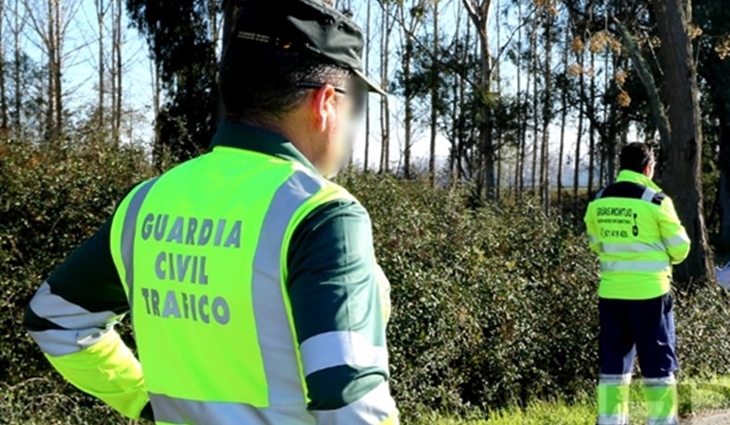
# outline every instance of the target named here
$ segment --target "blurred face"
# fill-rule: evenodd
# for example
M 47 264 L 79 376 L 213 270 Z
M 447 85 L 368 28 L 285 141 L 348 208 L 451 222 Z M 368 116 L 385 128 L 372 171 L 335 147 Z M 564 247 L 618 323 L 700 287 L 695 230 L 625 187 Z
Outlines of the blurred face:
M 331 85 L 325 85 L 316 91 L 312 103 L 312 117 L 316 130 L 312 136 L 312 147 L 315 153 L 310 159 L 321 174 L 328 178 L 332 178 L 344 167 L 351 153 L 352 146 L 362 113 L 366 90 L 353 84 L 346 88 L 335 87 Z

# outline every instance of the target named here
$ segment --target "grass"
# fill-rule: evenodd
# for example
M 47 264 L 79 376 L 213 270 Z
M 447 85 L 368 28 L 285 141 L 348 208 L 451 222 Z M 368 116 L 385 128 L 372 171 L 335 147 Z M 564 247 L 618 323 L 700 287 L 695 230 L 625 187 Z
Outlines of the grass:
M 50 381 L 43 379 L 36 379 L 17 386 L 0 388 L 0 425 L 81 425 L 86 424 L 127 425 L 131 422 L 123 419 L 106 408 L 83 400 L 77 392 L 71 392 L 72 396 L 62 395 L 53 391 L 59 389 Z M 595 421 L 595 402 L 590 396 L 585 399 L 570 403 L 564 401 L 550 402 L 535 402 L 524 408 L 515 407 L 496 411 L 486 414 L 473 414 L 466 418 L 445 417 L 434 413 L 425 413 L 418 422 L 407 421 L 405 425 L 593 425 Z M 708 380 L 685 380 L 680 385 L 680 414 L 684 417 L 722 409 L 730 408 L 730 376 Z M 632 387 L 631 405 L 632 423 L 642 423 L 647 419 L 640 384 L 636 381 Z
M 569 403 L 562 401 L 552 403 L 546 402 L 535 402 L 524 408 L 511 408 L 493 412 L 483 418 L 464 419 L 439 417 L 435 414 L 426 416 L 416 425 L 552 425 L 556 424 L 565 425 L 595 425 L 595 413 L 596 409 L 594 400 L 587 398 L 574 403 Z M 680 415 L 686 417 L 723 409 L 730 408 L 730 376 L 708 380 L 686 380 L 680 384 L 679 392 L 680 402 Z M 632 386 L 631 405 L 631 423 L 646 423 L 646 409 L 644 404 L 642 391 L 639 383 L 635 382 Z

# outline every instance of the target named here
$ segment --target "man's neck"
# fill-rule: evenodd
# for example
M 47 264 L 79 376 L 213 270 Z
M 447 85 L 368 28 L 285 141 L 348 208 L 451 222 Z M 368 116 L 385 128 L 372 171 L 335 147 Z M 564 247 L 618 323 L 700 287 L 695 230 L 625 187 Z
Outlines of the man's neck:
M 308 140 L 305 134 L 300 130 L 302 126 L 296 124 L 293 117 L 289 117 L 278 121 L 259 119 L 261 120 L 243 119 L 238 120 L 238 122 L 272 132 L 282 136 L 288 141 L 308 160 L 316 167 L 318 155 L 316 150 Z

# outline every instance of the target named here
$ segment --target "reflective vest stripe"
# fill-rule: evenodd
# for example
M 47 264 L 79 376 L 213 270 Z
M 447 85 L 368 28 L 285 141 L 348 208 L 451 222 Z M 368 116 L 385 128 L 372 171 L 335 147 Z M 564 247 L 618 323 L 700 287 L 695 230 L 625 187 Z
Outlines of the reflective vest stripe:
M 620 374 L 616 375 L 608 374 L 599 374 L 599 385 L 612 385 L 616 386 L 621 385 L 630 385 L 632 378 L 632 373 L 626 374 Z
M 348 331 L 339 331 L 316 335 L 308 339 L 301 344 L 301 352 L 306 376 L 318 371 L 334 367 L 349 365 L 357 368 L 372 367 L 388 370 L 388 355 L 387 348 L 374 346 L 362 335 L 356 332 Z
M 112 324 L 122 317 L 111 311 L 92 313 L 52 293 L 48 283 L 43 283 L 30 303 L 30 307 L 38 316 L 55 324 L 64 329 L 51 329 L 39 332 L 31 331 L 29 333 L 45 354 L 56 357 L 77 353 L 92 345 L 108 334 Z
M 156 423 L 160 424 L 183 425 L 193 424 L 197 425 L 212 424 L 221 425 L 256 424 L 274 425 L 283 424 L 314 424 L 314 419 L 308 414 L 310 419 L 306 421 L 294 419 L 301 416 L 302 406 L 279 406 L 274 409 L 257 408 L 241 403 L 229 403 L 186 400 L 150 393 L 150 399 L 152 403 Z
M 601 264 L 601 272 L 651 272 L 656 273 L 665 272 L 670 272 L 671 268 L 668 261 L 603 261 Z
M 662 387 L 676 385 L 677 383 L 674 374 L 670 374 L 668 377 L 656 378 L 643 378 L 643 385 L 646 387 Z
M 645 243 L 637 242 L 635 243 L 604 243 L 600 244 L 602 253 L 612 254 L 635 253 L 650 253 L 654 252 L 661 253 L 666 253 L 666 246 L 662 243 Z
M 676 415 L 672 415 L 672 416 L 665 418 L 648 418 L 647 420 L 647 424 L 650 425 L 679 425 L 678 417 Z
M 157 182 L 158 178 L 154 178 L 146 182 L 135 192 L 130 201 L 125 214 L 122 230 L 121 241 L 121 254 L 125 272 L 125 279 L 130 308 L 133 304 L 134 269 L 133 264 L 134 242 L 136 235 L 138 217 L 144 201 L 153 186 Z
M 683 234 L 680 234 L 668 239 L 663 239 L 663 242 L 666 247 L 673 247 L 691 243 L 690 242 L 690 240 L 686 238 Z
M 261 351 L 269 392 L 269 406 L 299 403 L 302 407 L 307 403 L 295 347 L 295 338 L 291 328 L 283 291 L 283 281 L 281 273 L 288 254 L 283 251 L 287 229 L 298 209 L 325 185 L 322 181 L 302 171 L 296 171 L 276 192 L 265 216 L 254 256 L 252 285 L 253 303 L 259 347 Z
M 369 425 L 379 425 L 388 420 L 396 411 L 395 401 L 390 397 L 389 384 L 385 382 L 372 391 L 353 403 L 337 410 L 313 411 L 312 413 L 317 420 L 315 424 L 320 425 L 358 424 Z
M 115 313 L 110 311 L 93 313 L 75 304 L 68 302 L 63 298 L 52 293 L 48 283 L 43 283 L 30 303 L 31 309 L 41 318 L 48 320 L 57 325 L 63 328 L 76 330 L 96 327 L 101 323 L 105 324 L 114 322 L 120 316 Z
M 629 425 L 629 414 L 618 414 L 616 415 L 598 415 L 597 425 Z
M 644 190 L 644 192 L 641 199 L 644 201 L 652 203 L 654 198 L 658 193 L 658 192 L 648 187 Z

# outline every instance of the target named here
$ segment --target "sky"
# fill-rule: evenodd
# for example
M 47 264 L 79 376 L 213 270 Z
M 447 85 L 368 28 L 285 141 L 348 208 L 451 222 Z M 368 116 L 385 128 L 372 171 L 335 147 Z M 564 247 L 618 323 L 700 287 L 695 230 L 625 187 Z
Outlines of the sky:
M 73 5 L 65 10 L 65 16 L 69 23 L 64 45 L 64 90 L 67 94 L 68 109 L 94 103 L 98 97 L 98 27 L 94 2 L 87 0 L 68 0 L 62 3 Z M 153 137 L 153 78 L 146 40 L 131 26 L 125 13 L 124 20 L 123 60 L 124 66 L 123 83 L 125 108 L 133 109 L 136 113 L 129 138 L 137 142 L 149 143 Z M 393 139 L 391 149 L 391 166 L 399 166 L 402 157 L 404 134 L 402 121 L 403 102 L 397 95 L 390 95 Z M 371 132 L 369 163 L 371 167 L 377 167 L 380 156 L 380 115 L 379 100 L 376 95 L 371 95 Z M 490 24 L 493 55 L 497 52 L 496 46 L 506 41 L 509 36 L 507 27 L 515 28 L 516 24 L 515 11 L 511 9 L 508 18 L 492 12 L 492 20 Z M 440 5 L 441 34 L 453 33 L 457 19 L 466 20 L 466 15 L 456 7 L 460 0 L 441 0 Z M 414 163 L 424 164 L 429 156 L 430 128 L 415 128 L 415 143 L 412 149 Z M 517 75 L 514 67 L 504 59 L 501 71 L 501 87 L 504 93 L 516 93 Z M 38 47 L 38 37 L 33 35 L 31 28 L 27 28 L 23 47 L 37 60 L 43 61 L 42 51 Z M 379 81 L 379 63 L 380 54 L 379 37 L 375 37 L 369 48 L 371 55 L 371 66 L 368 73 Z M 362 165 L 364 159 L 365 133 L 364 120 L 354 147 L 354 158 L 357 165 Z M 397 50 L 401 36 L 397 25 L 390 40 L 388 53 L 391 58 L 391 69 L 397 66 Z M 353 11 L 357 22 L 364 28 L 366 21 L 366 1 L 353 1 Z M 449 152 L 449 142 L 439 135 L 437 139 L 437 161 L 443 163 L 447 160 Z M 572 118 L 566 134 L 566 152 L 574 152 L 577 132 Z M 550 137 L 552 162 L 557 164 L 556 154 L 560 130 L 555 124 L 551 126 Z M 379 5 L 372 1 L 372 16 L 379 16 Z M 495 0 L 495 10 L 502 10 L 506 0 Z M 380 27 L 379 19 L 373 18 L 374 34 Z M 496 32 L 497 19 L 501 19 L 501 33 Z M 524 88 L 526 77 L 523 72 L 521 84 Z M 511 178 L 509 170 L 504 171 L 505 178 Z M 573 184 L 571 176 L 564 184 Z M 559 58 L 555 57 L 556 68 Z M 566 154 L 565 163 L 570 161 Z

